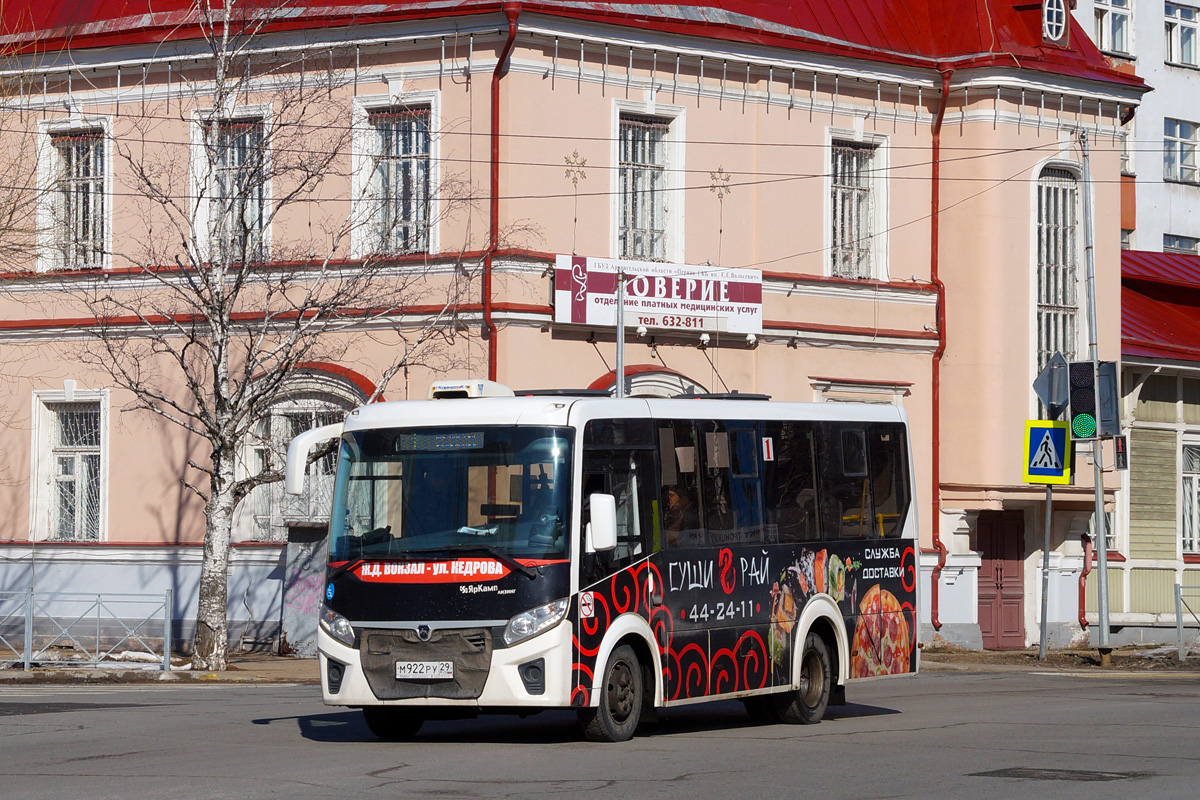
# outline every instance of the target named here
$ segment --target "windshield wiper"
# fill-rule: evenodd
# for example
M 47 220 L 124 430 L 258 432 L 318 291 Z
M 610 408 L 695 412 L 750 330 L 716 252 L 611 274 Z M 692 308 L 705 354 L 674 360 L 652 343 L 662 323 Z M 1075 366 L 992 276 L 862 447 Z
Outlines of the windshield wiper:
M 481 544 L 460 544 L 419 550 L 407 550 L 406 554 L 460 553 L 484 554 L 491 557 L 513 570 L 521 573 L 531 580 L 536 579 L 540 573 L 534 568 L 524 565 L 516 559 L 489 545 Z
M 349 571 L 364 563 L 365 559 L 361 557 L 350 560 L 335 568 L 327 578 L 327 582 L 331 583 L 344 574 Z

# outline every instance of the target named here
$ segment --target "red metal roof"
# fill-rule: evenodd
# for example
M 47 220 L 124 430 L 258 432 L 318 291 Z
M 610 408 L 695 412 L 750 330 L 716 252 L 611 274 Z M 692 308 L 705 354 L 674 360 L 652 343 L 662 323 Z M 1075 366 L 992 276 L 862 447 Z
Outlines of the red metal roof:
M 1139 251 L 1124 251 L 1122 261 L 1122 354 L 1124 358 L 1158 358 L 1176 360 L 1200 361 L 1200 256 Z
M 1185 254 L 1130 250 L 1122 251 L 1122 281 L 1142 280 L 1168 285 L 1200 287 L 1200 256 Z
M 671 3 L 630 2 L 626 0 L 534 0 L 517 3 L 523 11 L 651 29 L 657 31 L 768 45 L 939 69 L 991 66 L 1025 69 L 1134 86 L 1144 86 L 1140 78 L 1115 70 L 1071 17 L 1069 48 L 1042 44 L 1040 3 L 1017 0 L 817 0 L 676 0 Z M 2 3 L 2 37 L 47 51 L 196 38 L 194 0 L 42 0 Z M 298 29 L 495 12 L 507 5 L 499 0 L 421 0 L 417 2 L 352 3 L 347 0 L 277 0 L 279 13 L 278 29 Z

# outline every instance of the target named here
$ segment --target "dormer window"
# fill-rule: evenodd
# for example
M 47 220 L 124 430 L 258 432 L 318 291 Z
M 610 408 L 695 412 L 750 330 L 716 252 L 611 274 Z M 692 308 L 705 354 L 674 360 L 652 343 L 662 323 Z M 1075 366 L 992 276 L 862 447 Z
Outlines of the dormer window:
M 1043 37 L 1046 42 L 1065 46 L 1067 42 L 1068 23 L 1067 16 L 1067 0 L 1043 0 Z

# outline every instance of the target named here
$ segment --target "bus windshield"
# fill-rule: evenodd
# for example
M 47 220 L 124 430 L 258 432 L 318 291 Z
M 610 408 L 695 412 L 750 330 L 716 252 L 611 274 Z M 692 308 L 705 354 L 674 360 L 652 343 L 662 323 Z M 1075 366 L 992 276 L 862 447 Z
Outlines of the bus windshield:
M 329 558 L 332 563 L 368 559 L 429 557 L 457 553 L 480 555 L 490 551 L 500 556 L 537 559 L 566 557 L 573 436 L 571 429 L 527 426 L 458 427 L 367 430 L 347 433 L 343 438 L 338 463 L 331 520 Z

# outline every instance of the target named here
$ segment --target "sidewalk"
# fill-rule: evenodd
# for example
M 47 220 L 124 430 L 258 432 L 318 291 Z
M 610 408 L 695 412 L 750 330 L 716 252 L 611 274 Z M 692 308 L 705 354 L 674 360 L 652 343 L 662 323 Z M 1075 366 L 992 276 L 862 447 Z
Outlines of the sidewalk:
M 1098 674 L 1200 674 L 1200 652 L 1194 646 L 1185 661 L 1179 662 L 1177 646 L 1155 646 L 1115 648 L 1111 654 L 1111 667 L 1101 667 L 1098 651 L 1093 649 L 1048 650 L 1045 660 L 1038 660 L 1038 648 L 996 651 L 974 651 L 952 647 L 923 649 L 921 657 L 921 671 L 1001 671 L 1024 670 L 1028 671 L 1085 672 Z
M 220 672 L 191 671 L 189 661 L 177 657 L 170 672 L 165 672 L 156 664 L 132 664 L 115 662 L 101 666 L 76 666 L 62 665 L 38 667 L 26 672 L 17 664 L 12 668 L 0 669 L 0 685 L 57 683 L 66 684 L 185 682 L 210 683 L 296 684 L 319 685 L 318 661 L 314 658 L 308 659 L 285 657 L 259 653 L 238 653 L 230 656 L 228 670 Z
M 228 670 L 221 672 L 192 671 L 187 660 L 179 659 L 170 672 L 164 672 L 155 665 L 115 663 L 99 667 L 66 665 L 36 668 L 28 672 L 16 668 L 0 669 L 0 686 L 26 684 L 81 684 L 183 682 L 206 683 L 320 685 L 317 659 L 282 657 L 264 653 L 238 653 L 231 656 Z M 1111 667 L 1101 668 L 1096 650 L 1051 650 L 1043 662 L 1038 659 L 1037 649 L 1005 651 L 976 651 L 953 648 L 924 649 L 921 656 L 921 672 L 971 671 L 976 672 L 1043 671 L 1105 675 L 1200 675 L 1200 652 L 1193 651 L 1189 658 L 1181 664 L 1175 646 L 1119 648 L 1113 651 Z

